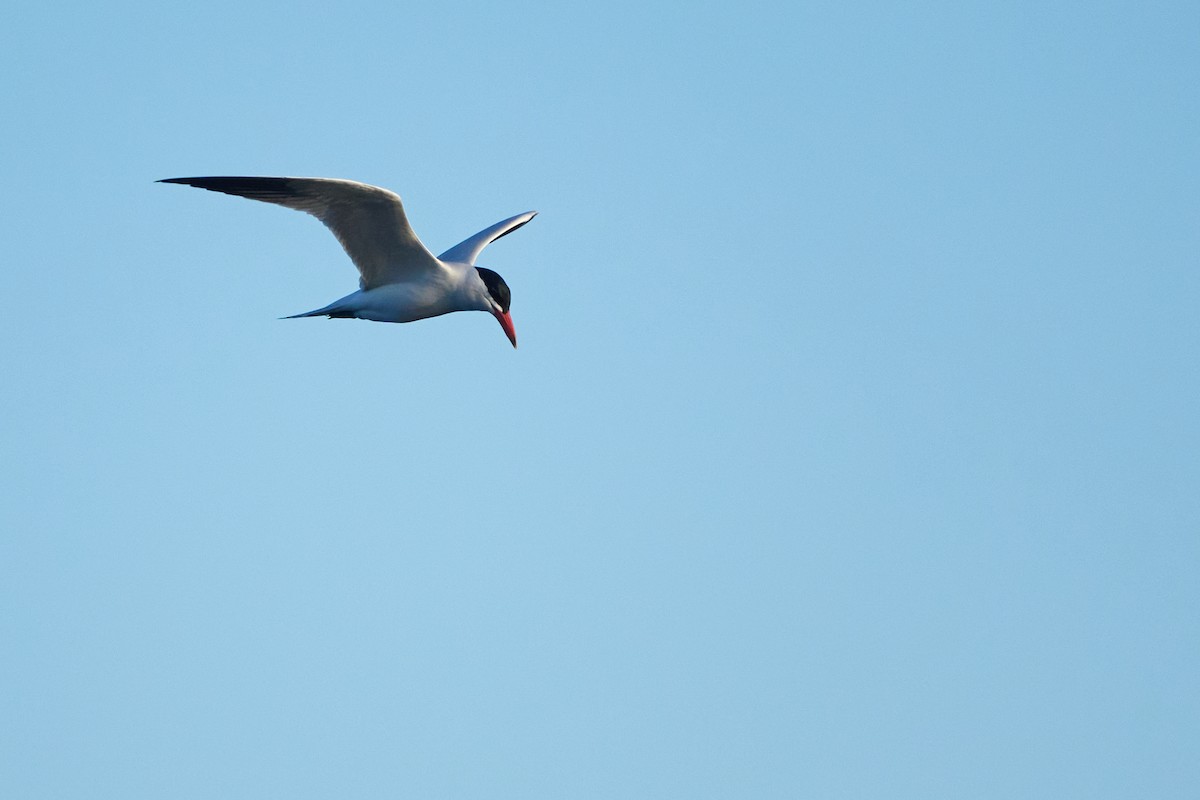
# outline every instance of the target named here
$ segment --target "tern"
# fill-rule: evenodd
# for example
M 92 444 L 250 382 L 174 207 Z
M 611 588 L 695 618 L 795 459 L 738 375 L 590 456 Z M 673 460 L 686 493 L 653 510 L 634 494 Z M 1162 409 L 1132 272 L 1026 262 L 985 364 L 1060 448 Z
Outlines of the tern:
M 322 178 L 222 176 L 169 178 L 157 182 L 181 184 L 284 206 L 313 215 L 332 231 L 360 272 L 359 290 L 323 307 L 285 318 L 317 317 L 348 318 L 403 323 L 459 311 L 487 311 L 495 316 L 515 349 L 517 340 L 510 313 L 511 292 L 503 278 L 494 271 L 474 265 L 483 247 L 527 224 L 538 212 L 530 211 L 505 219 L 477 233 L 436 257 L 418 239 L 408 222 L 400 196 L 386 189 L 350 180 Z

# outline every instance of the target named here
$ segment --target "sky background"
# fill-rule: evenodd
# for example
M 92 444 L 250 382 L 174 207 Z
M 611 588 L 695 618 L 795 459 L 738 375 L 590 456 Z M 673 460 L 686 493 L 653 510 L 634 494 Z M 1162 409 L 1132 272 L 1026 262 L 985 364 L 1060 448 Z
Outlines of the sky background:
M 931 798 L 1193 797 L 1200 788 L 1200 372 L 1197 368 L 1200 294 L 1200 7 L 1195 3 L 217 3 L 7 6 L 0 21 L 0 297 L 0 796 L 16 798 Z M 397 190 L 416 231 L 435 253 L 509 215 L 536 208 L 542 215 L 479 259 L 511 284 L 519 351 L 488 314 L 456 314 L 410 325 L 276 318 L 318 307 L 355 289 L 357 275 L 331 235 L 303 214 L 154 180 L 209 174 L 344 176 Z

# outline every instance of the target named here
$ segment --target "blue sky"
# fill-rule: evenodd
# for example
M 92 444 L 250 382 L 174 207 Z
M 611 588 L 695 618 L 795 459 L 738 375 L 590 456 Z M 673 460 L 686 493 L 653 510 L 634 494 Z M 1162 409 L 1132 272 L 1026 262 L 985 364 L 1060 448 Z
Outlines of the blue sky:
M 8 9 L 0 32 L 6 122 L 0 129 L 4 261 L 0 323 L 0 627 L 0 795 L 8 797 L 822 797 L 1183 797 L 1200 785 L 1198 403 L 1200 12 L 1193 3 L 651 4 L 215 4 L 182 8 L 125 3 Z M 333 237 L 304 214 L 153 181 L 205 174 L 315 175 L 361 179 L 402 193 L 415 230 L 435 253 L 499 219 L 534 207 L 542 215 L 480 258 L 509 281 L 520 350 L 487 314 L 457 314 L 409 325 L 276 318 L 317 307 L 354 289 L 356 274 Z

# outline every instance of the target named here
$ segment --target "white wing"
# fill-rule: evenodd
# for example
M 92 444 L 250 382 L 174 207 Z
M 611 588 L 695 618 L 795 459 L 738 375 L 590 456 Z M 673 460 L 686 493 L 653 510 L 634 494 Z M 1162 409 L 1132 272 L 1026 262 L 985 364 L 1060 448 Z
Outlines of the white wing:
M 193 177 L 166 179 L 160 182 L 181 184 L 277 204 L 313 215 L 331 230 L 359 270 L 361 288 L 368 289 L 387 284 L 407 281 L 427 271 L 441 268 L 439 263 L 413 232 L 408 222 L 399 196 L 385 189 L 349 180 L 316 178 L 262 177 Z
M 440 260 L 450 262 L 458 262 L 474 265 L 476 259 L 485 246 L 525 225 L 537 215 L 537 211 L 529 211 L 504 220 L 474 235 L 446 251 L 439 256 Z

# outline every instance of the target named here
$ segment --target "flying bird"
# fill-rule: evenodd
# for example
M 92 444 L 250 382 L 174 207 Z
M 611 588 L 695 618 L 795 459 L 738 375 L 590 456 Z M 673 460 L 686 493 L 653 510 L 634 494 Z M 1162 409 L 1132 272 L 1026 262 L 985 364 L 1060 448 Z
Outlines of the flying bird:
M 409 322 L 458 311 L 486 311 L 496 317 L 515 349 L 517 340 L 510 313 L 511 291 L 502 277 L 493 271 L 474 264 L 483 247 L 528 223 L 538 213 L 532 210 L 503 220 L 470 237 L 436 257 L 420 241 L 408 223 L 400 196 L 383 188 L 343 179 L 272 177 L 189 177 L 165 179 L 157 182 L 186 185 L 275 204 L 312 214 L 332 231 L 360 272 L 359 290 L 321 308 L 286 318 L 314 317 L 353 318 L 396 323 Z

